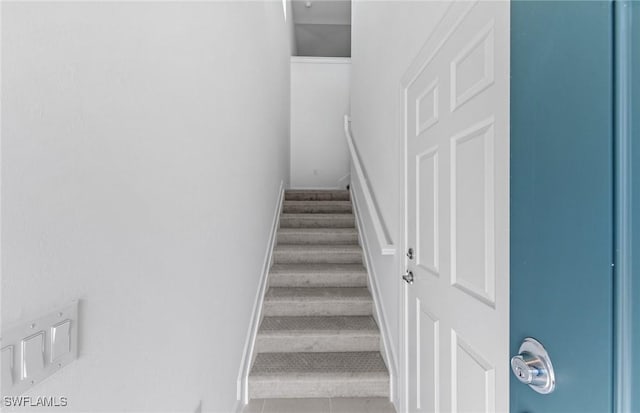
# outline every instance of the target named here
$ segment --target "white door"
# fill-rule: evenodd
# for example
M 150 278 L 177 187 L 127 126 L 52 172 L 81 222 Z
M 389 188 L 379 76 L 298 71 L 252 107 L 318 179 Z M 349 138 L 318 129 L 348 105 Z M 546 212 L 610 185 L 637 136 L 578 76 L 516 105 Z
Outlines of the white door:
M 451 2 L 420 53 L 403 79 L 406 186 L 406 246 L 415 250 L 413 259 L 407 258 L 406 268 L 413 272 L 414 282 L 405 289 L 405 313 L 406 395 L 409 412 L 507 412 L 509 397 L 509 284 L 508 239 L 509 219 L 509 2 L 479 2 Z

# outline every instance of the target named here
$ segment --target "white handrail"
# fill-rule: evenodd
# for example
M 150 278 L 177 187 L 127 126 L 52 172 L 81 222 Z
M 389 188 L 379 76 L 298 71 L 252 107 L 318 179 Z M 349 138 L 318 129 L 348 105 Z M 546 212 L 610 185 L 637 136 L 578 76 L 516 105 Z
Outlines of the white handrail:
M 344 115 L 344 129 L 345 135 L 349 149 L 352 163 L 358 180 L 365 199 L 366 205 L 369 211 L 382 255 L 395 255 L 396 249 L 388 235 L 372 194 L 358 155 L 353 140 L 351 133 L 350 126 L 351 121 L 349 115 Z

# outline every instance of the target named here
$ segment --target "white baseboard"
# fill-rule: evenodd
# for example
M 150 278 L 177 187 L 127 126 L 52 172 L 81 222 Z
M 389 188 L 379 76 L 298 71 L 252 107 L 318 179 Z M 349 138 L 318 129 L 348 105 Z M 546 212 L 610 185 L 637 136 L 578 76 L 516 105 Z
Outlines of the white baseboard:
M 350 185 L 351 177 L 350 173 L 345 175 L 338 180 L 338 186 L 340 186 L 342 188 L 346 188 L 348 184 L 349 185 Z
M 243 413 L 244 407 L 245 409 L 246 403 L 243 401 L 245 400 L 237 400 L 232 411 L 235 413 Z
M 279 195 L 276 203 L 271 231 L 265 254 L 263 267 L 258 290 L 257 291 L 252 312 L 251 323 L 248 330 L 237 381 L 237 401 L 234 411 L 241 412 L 248 400 L 248 377 L 253 358 L 255 342 L 262 315 L 262 309 L 265 292 L 268 284 L 268 276 L 271 265 L 273 250 L 276 243 L 276 238 L 284 197 L 284 181 L 280 182 Z
M 398 398 L 396 394 L 397 385 L 398 369 L 397 359 L 392 348 L 389 333 L 390 329 L 387 322 L 379 291 L 375 269 L 372 264 L 371 251 L 366 232 L 359 209 L 357 198 L 352 185 L 350 191 L 360 242 L 364 252 L 364 256 L 365 266 L 367 270 L 369 287 L 374 300 L 374 315 L 380 329 L 381 333 L 383 348 L 381 353 L 390 373 L 390 400 L 398 409 Z

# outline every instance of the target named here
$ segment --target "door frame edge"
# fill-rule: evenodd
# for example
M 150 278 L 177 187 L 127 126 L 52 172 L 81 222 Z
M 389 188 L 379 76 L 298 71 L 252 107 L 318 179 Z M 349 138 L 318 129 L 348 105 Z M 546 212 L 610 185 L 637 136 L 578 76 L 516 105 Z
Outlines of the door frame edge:
M 632 67 L 631 2 L 627 0 L 613 0 L 613 114 L 613 135 L 614 157 L 613 186 L 614 190 L 613 203 L 613 226 L 614 236 L 612 272 L 613 278 L 613 387 L 613 413 L 625 413 L 631 411 L 632 395 L 632 382 L 631 369 L 628 363 L 633 359 L 633 332 L 632 313 L 633 309 L 632 270 L 632 194 L 632 127 L 631 123 L 632 115 L 631 87 L 632 83 Z

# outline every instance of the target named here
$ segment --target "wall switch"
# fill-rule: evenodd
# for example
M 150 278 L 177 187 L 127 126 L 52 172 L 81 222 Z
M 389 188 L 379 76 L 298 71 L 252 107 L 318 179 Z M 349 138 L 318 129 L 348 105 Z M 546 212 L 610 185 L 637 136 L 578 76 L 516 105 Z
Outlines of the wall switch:
M 49 310 L 37 318 L 19 320 L 8 328 L 2 330 L 0 341 L 0 346 L 2 353 L 2 372 L 1 397 L 11 397 L 18 396 L 40 383 L 74 361 L 78 355 L 78 334 L 79 330 L 78 315 L 78 301 L 73 301 L 67 305 Z
M 50 336 L 51 342 L 51 362 L 69 353 L 71 349 L 70 345 L 71 343 L 71 320 L 66 320 L 51 327 L 51 332 Z
M 45 334 L 43 330 L 22 340 L 21 345 L 21 379 L 33 378 L 44 369 L 44 346 Z
M 2 375 L 1 375 L 3 386 L 7 385 L 10 386 L 13 384 L 13 378 L 14 350 L 14 346 L 8 346 L 1 349 L 1 363 Z

